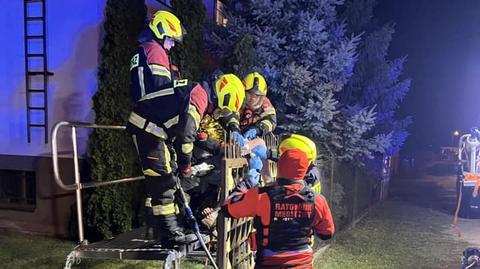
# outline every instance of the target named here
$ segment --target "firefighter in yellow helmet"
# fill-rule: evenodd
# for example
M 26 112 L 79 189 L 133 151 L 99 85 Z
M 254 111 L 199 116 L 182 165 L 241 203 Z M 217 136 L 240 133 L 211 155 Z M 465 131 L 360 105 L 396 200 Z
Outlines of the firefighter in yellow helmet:
M 222 119 L 231 117 L 240 111 L 245 96 L 244 87 L 240 79 L 232 74 L 221 74 L 209 83 L 200 84 L 186 80 L 176 80 L 164 87 L 143 96 L 137 101 L 127 123 L 127 130 L 132 136 L 137 147 L 143 172 L 145 176 L 145 188 L 147 197 L 151 197 L 150 204 L 153 217 L 153 233 L 155 238 L 159 240 L 164 247 L 168 248 L 187 243 L 196 237 L 192 234 L 186 234 L 177 217 L 178 211 L 175 202 L 176 185 L 178 180 L 187 181 L 191 174 L 191 162 L 193 146 L 201 120 L 207 114 L 216 114 L 222 124 L 230 121 Z
M 168 86 L 175 78 L 169 54 L 170 49 L 178 42 L 182 42 L 183 38 L 186 33 L 179 19 L 173 14 L 167 11 L 161 10 L 155 13 L 149 23 L 147 29 L 142 32 L 138 40 L 140 44 L 130 63 L 131 91 L 131 98 L 136 102 L 146 95 L 154 93 Z
M 240 125 L 243 136 L 248 140 L 252 139 L 258 136 L 264 135 L 271 132 L 276 128 L 277 122 L 275 109 L 268 98 L 266 97 L 267 93 L 267 83 L 263 76 L 256 72 L 252 72 L 246 76 L 243 80 L 246 92 L 246 96 L 244 104 L 240 112 Z
M 321 180 L 320 182 L 321 174 L 319 168 L 315 165 L 315 161 L 317 157 L 317 152 L 315 143 L 312 140 L 305 136 L 297 134 L 289 134 L 283 136 L 282 140 L 279 146 L 279 156 L 281 157 L 284 152 L 291 149 L 297 149 L 305 153 L 308 159 L 308 169 L 304 179 L 308 186 L 316 193 L 321 194 Z

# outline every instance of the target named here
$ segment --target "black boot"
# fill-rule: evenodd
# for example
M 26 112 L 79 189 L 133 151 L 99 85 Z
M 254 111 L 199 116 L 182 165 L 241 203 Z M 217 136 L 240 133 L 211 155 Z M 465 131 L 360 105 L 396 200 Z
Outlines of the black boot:
M 187 244 L 196 240 L 196 236 L 193 234 L 187 234 L 181 226 L 179 226 L 177 219 L 177 215 L 171 214 L 172 215 L 158 216 L 159 224 L 161 231 L 159 231 L 161 235 L 161 243 L 162 247 L 167 248 L 174 248 L 175 246 L 179 246 Z

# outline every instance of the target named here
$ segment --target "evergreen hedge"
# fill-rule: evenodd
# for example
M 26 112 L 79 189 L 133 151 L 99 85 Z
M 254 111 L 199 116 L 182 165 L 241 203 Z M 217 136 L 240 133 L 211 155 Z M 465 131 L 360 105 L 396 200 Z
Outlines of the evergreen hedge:
M 205 35 L 206 13 L 206 9 L 203 3 L 203 0 L 172 0 L 172 11 L 180 20 L 185 28 L 187 33 L 182 43 L 175 46 L 172 51 L 173 63 L 177 65 L 183 78 L 197 81 L 204 75 L 205 65 L 205 60 L 206 56 L 204 39 Z
M 95 123 L 110 125 L 125 125 L 132 106 L 129 94 L 129 73 L 130 59 L 137 46 L 137 36 L 143 28 L 145 23 L 146 11 L 144 0 L 107 0 L 105 9 L 104 34 L 100 63 L 98 70 L 98 89 L 93 98 L 93 109 L 95 113 Z M 110 237 L 115 233 L 123 232 L 131 228 L 134 217 L 135 204 L 131 204 L 134 197 L 141 197 L 142 192 L 139 188 L 140 184 L 129 183 L 96 188 L 85 196 L 86 226 L 90 238 L 98 239 Z M 94 130 L 89 137 L 88 154 L 88 161 L 92 179 L 104 181 L 122 178 L 139 174 L 137 156 L 131 139 L 126 132 L 109 130 Z

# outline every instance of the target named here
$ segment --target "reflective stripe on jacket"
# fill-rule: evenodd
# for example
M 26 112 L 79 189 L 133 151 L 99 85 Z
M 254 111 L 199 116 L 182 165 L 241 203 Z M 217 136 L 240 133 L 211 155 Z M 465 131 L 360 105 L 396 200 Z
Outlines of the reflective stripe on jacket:
M 139 45 L 137 51 L 133 56 L 130 63 L 130 74 L 131 82 L 130 87 L 131 97 L 134 102 L 139 100 L 146 95 L 151 94 L 167 87 L 165 86 L 172 82 L 171 75 L 171 69 L 168 55 L 164 48 L 155 40 L 150 40 Z
M 206 112 L 208 104 L 208 96 L 204 88 L 197 83 L 190 83 L 186 80 L 180 80 L 166 85 L 169 87 L 150 94 L 143 97 L 137 102 L 128 120 L 127 129 L 130 133 L 134 134 L 141 131 L 149 133 L 161 139 L 172 142 L 174 141 L 174 147 L 177 154 L 177 160 L 179 167 L 190 164 L 193 146 L 199 126 L 201 120 Z

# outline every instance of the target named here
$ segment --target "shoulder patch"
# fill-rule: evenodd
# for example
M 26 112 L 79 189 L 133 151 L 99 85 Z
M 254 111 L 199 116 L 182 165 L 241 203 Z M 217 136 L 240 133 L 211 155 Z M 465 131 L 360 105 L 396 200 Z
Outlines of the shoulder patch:
M 132 58 L 130 62 L 130 70 L 132 70 L 134 68 L 139 66 L 139 53 L 138 53 L 136 54 L 135 54 Z

